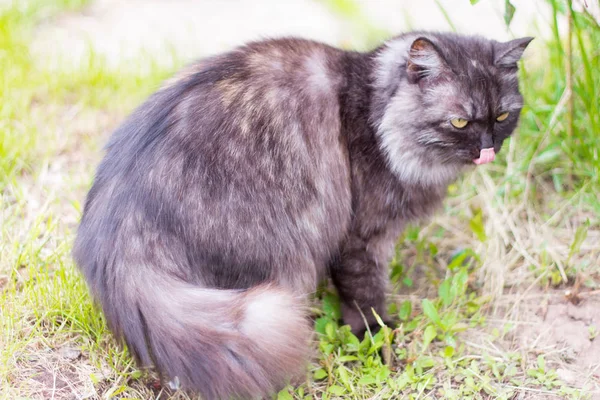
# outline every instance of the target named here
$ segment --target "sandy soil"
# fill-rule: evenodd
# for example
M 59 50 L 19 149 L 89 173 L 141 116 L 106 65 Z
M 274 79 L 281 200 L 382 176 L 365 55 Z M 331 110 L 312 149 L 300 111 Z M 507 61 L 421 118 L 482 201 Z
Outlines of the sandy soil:
M 541 354 L 557 354 L 563 365 L 553 365 L 558 375 L 563 381 L 576 387 L 587 386 L 590 390 L 593 399 L 600 399 L 600 291 L 586 292 L 573 296 L 570 291 L 562 292 L 557 291 L 525 304 L 526 308 L 522 317 L 522 328 L 514 330 L 519 348 L 526 349 L 533 349 Z

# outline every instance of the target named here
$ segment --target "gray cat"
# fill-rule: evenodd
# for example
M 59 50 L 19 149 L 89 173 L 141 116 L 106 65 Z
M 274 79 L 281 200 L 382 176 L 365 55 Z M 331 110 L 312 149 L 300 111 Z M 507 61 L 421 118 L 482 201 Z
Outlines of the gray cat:
M 200 393 L 204 399 L 253 398 L 275 392 L 289 379 L 303 373 L 311 330 L 305 302 L 320 281 L 330 276 L 340 295 L 344 322 L 358 335 L 375 322 L 372 308 L 387 321 L 385 296 L 388 278 L 387 263 L 404 224 L 429 216 L 442 202 L 449 183 L 471 165 L 490 162 L 517 125 L 523 101 L 518 89 L 517 64 L 531 37 L 505 43 L 454 34 L 414 32 L 391 39 L 370 53 L 348 52 L 309 40 L 283 39 L 251 43 L 225 54 L 202 60 L 153 95 L 114 133 L 87 198 L 74 249 L 74 257 L 101 306 L 112 330 L 142 365 L 154 365 L 164 378 L 177 379 L 183 388 Z

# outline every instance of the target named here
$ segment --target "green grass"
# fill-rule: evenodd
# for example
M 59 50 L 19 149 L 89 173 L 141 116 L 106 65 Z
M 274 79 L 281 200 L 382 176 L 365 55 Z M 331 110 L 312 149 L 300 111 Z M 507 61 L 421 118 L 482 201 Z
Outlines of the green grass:
M 600 160 L 598 152 L 600 145 L 600 75 L 597 71 L 600 66 L 600 58 L 597 47 L 593 43 L 600 43 L 600 31 L 596 22 L 586 15 L 574 12 L 573 57 L 573 67 L 574 75 L 573 90 L 574 108 L 572 137 L 568 135 L 569 116 L 567 103 L 568 91 L 566 85 L 565 73 L 567 60 L 564 40 L 553 39 L 552 46 L 548 47 L 550 68 L 538 68 L 534 71 L 527 71 L 526 78 L 532 85 L 524 85 L 524 94 L 530 102 L 524 113 L 520 134 L 528 151 L 522 161 L 522 168 L 527 171 L 534 160 L 533 171 L 538 179 L 547 179 L 551 180 L 555 190 L 559 192 L 579 189 L 589 184 L 588 192 L 597 193 L 600 182 Z M 563 95 L 566 101 L 561 103 Z M 556 6 L 556 1 L 550 1 Z
M 509 399 L 518 395 L 587 398 L 600 384 L 590 371 L 569 360 L 567 352 L 533 343 L 522 345 L 523 331 L 542 303 L 561 298 L 565 289 L 589 304 L 600 305 L 600 265 L 600 206 L 597 195 L 600 189 L 598 150 L 600 138 L 600 55 L 593 43 L 600 43 L 600 27 L 588 17 L 576 12 L 573 27 L 573 96 L 572 133 L 566 90 L 565 38 L 557 33 L 548 42 L 534 41 L 537 57 L 523 63 L 522 85 L 526 103 L 520 128 L 496 164 L 476 171 L 451 187 L 445 210 L 428 225 L 406 229 L 389 270 L 394 290 L 390 300 L 390 311 L 400 322 L 360 340 L 339 324 L 339 302 L 331 288 L 323 287 L 314 302 L 316 352 L 305 383 L 280 391 L 278 399 L 350 399 L 385 398 Z M 146 56 L 139 57 L 140 70 L 111 68 L 92 50 L 79 66 L 50 69 L 29 51 L 35 24 L 63 10 L 78 10 L 86 1 L 29 1 L 6 5 L 0 12 L 0 304 L 0 398 L 67 398 L 73 395 L 94 398 L 155 398 L 162 394 L 154 385 L 154 375 L 140 371 L 110 335 L 101 313 L 95 308 L 70 257 L 71 243 L 85 194 L 108 133 L 171 72 Z M 330 7 L 359 25 L 364 19 L 352 1 L 328 1 Z M 367 29 L 362 47 L 383 33 Z M 562 378 L 565 370 L 582 377 L 574 383 Z M 599 326 L 588 325 L 585 334 L 595 340 Z M 558 1 L 549 0 L 558 15 L 567 11 Z
M 15 2 L 0 12 L 0 166 L 0 279 L 1 329 L 0 397 L 10 399 L 27 397 L 48 398 L 51 393 L 44 388 L 58 379 L 59 384 L 87 379 L 90 391 L 94 388 L 92 381 L 103 374 L 110 375 L 117 371 L 120 379 L 131 373 L 125 366 L 131 363 L 127 354 L 112 341 L 102 316 L 93 306 L 84 283 L 75 269 L 70 257 L 71 239 L 81 210 L 80 203 L 91 180 L 93 171 L 92 163 L 97 161 L 106 135 L 128 112 L 173 72 L 160 67 L 151 59 L 139 59 L 144 73 L 131 72 L 135 69 L 109 69 L 103 59 L 90 51 L 79 66 L 57 70 L 48 68 L 30 53 L 29 46 L 35 23 L 59 11 L 76 9 L 86 3 L 82 1 L 47 2 L 41 1 Z M 50 350 L 70 345 L 85 353 L 85 365 L 57 378 L 53 367 L 64 366 Z M 107 385 L 105 392 L 113 390 L 113 385 Z

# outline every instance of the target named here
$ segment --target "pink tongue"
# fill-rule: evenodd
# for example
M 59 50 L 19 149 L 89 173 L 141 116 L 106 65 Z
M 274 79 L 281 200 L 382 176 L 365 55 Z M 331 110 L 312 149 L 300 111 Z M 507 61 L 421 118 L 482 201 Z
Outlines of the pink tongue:
M 473 160 L 474 163 L 478 165 L 486 164 L 495 160 L 495 153 L 494 148 L 488 148 L 486 149 L 482 149 L 480 152 L 480 157 L 476 159 Z

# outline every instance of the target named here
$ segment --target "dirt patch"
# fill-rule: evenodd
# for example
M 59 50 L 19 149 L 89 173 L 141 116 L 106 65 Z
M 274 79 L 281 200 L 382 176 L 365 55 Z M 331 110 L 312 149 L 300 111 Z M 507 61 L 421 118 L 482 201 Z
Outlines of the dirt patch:
M 126 392 L 120 395 L 129 398 L 168 400 L 191 400 L 185 393 L 175 393 L 167 387 L 161 385 L 157 375 L 147 370 L 141 378 L 128 376 L 130 371 L 125 369 L 122 376 L 103 362 L 103 366 L 99 368 L 81 348 L 74 344 L 65 344 L 61 347 L 53 348 L 42 347 L 41 342 L 36 345 L 32 344 L 23 351 L 14 355 L 15 367 L 7 377 L 11 389 L 22 398 L 41 400 L 51 399 L 60 400 L 104 399 L 117 396 L 117 392 L 126 387 Z
M 541 332 L 548 331 L 541 341 L 561 346 L 573 353 L 574 358 L 564 360 L 588 368 L 600 366 L 600 338 L 597 338 L 600 327 L 600 298 L 596 299 L 590 298 L 577 305 L 566 303 L 550 304 L 543 322 L 538 327 Z M 600 369 L 596 375 L 600 379 Z
M 600 291 L 582 292 L 578 297 L 578 301 L 573 302 L 564 292 L 558 291 L 528 302 L 524 308 L 524 314 L 520 318 L 526 322 L 513 332 L 514 337 L 518 348 L 545 355 L 552 363 L 551 367 L 556 369 L 558 375 L 565 383 L 582 389 L 585 394 L 591 395 L 593 399 L 600 399 Z
M 32 399 L 77 399 L 92 398 L 97 395 L 90 377 L 93 373 L 98 374 L 78 348 L 68 345 L 55 349 L 38 349 L 33 347 L 15 355 L 17 367 L 8 377 L 11 386 Z

